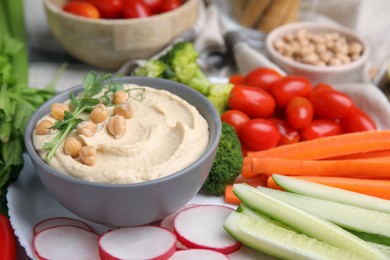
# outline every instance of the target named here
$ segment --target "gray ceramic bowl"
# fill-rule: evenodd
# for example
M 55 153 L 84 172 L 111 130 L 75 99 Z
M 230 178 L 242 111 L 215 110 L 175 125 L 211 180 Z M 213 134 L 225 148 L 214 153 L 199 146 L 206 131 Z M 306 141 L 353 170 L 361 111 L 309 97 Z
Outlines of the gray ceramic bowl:
M 218 113 L 212 104 L 202 95 L 186 86 L 168 80 L 138 77 L 126 77 L 117 79 L 125 83 L 132 83 L 167 90 L 179 96 L 195 106 L 207 121 L 209 126 L 209 144 L 200 158 L 194 163 L 182 170 L 169 176 L 147 182 L 131 184 L 108 184 L 94 183 L 68 176 L 52 168 L 42 160 L 34 148 L 32 142 L 32 134 L 37 121 L 43 116 L 49 112 L 51 103 L 62 102 L 68 99 L 71 91 L 76 94 L 82 90 L 82 86 L 78 86 L 57 95 L 45 103 L 33 114 L 26 128 L 25 141 L 26 148 L 38 175 L 43 184 L 56 200 L 71 212 L 87 220 L 113 227 L 142 225 L 159 220 L 181 208 L 197 194 L 207 177 L 212 166 L 220 136 L 221 128 L 221 121 Z

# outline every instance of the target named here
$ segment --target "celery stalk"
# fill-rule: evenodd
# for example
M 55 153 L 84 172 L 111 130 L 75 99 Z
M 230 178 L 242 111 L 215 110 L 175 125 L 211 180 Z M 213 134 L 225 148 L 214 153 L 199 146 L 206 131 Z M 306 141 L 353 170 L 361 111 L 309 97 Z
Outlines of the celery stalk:
M 23 0 L 1 0 L 3 3 L 3 9 L 8 23 L 8 31 L 10 36 L 15 39 L 24 44 L 23 49 L 14 57 L 12 61 L 14 70 L 14 75 L 16 75 L 20 84 L 15 86 L 26 87 L 28 84 L 28 64 L 27 41 L 26 32 L 25 28 L 24 11 L 24 4 Z

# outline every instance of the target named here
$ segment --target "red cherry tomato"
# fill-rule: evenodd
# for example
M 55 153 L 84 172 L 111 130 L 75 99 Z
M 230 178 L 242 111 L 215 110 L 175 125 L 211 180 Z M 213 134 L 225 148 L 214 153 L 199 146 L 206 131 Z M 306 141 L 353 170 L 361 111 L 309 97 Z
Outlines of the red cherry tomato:
M 160 11 L 161 13 L 166 12 L 173 10 L 177 8 L 183 4 L 183 0 L 165 0 L 161 7 Z
M 287 104 L 286 111 L 286 118 L 290 125 L 293 127 L 297 129 L 301 129 L 306 127 L 309 126 L 313 118 L 313 106 L 310 101 L 306 98 L 302 97 L 295 97 Z
M 221 119 L 222 121 L 227 123 L 234 127 L 236 131 L 236 133 L 238 133 L 241 127 L 250 120 L 249 116 L 247 115 L 243 112 L 239 110 L 231 109 L 232 110 L 228 110 L 221 115 Z
M 122 17 L 123 5 L 123 1 L 121 0 L 82 0 L 80 1 L 87 2 L 93 5 L 98 9 L 101 16 L 101 18 L 112 19 L 120 18 Z M 81 0 L 76 0 L 79 1 Z
M 307 97 L 310 93 L 312 89 L 310 81 L 306 78 L 301 76 L 286 76 L 272 84 L 271 92 L 274 97 L 276 101 L 277 106 L 281 107 L 285 107 L 292 98 L 297 97 Z
M 327 119 L 314 119 L 309 126 L 301 130 L 301 140 L 311 140 L 322 137 L 337 135 L 342 134 L 342 129 L 340 124 L 333 120 Z
M 278 72 L 277 71 L 270 68 L 257 68 L 248 73 L 244 80 L 244 84 L 257 87 L 270 91 L 271 87 L 272 84 L 282 78 L 282 75 Z
M 275 101 L 273 97 L 266 91 L 260 88 L 242 85 L 235 85 L 231 91 L 228 101 L 229 108 L 240 110 L 249 116 L 253 118 L 260 118 L 269 117 L 273 114 L 275 107 Z
M 296 143 L 300 141 L 300 136 L 299 132 L 290 125 L 285 121 L 281 119 L 277 118 L 271 118 L 267 120 L 271 121 L 279 130 L 281 136 L 277 145 L 282 145 Z
M 141 0 L 144 4 L 148 6 L 151 11 L 155 14 L 159 13 L 161 9 L 164 2 L 164 0 Z
M 331 119 L 335 119 L 340 118 L 347 114 L 351 110 L 354 105 L 353 101 L 350 97 L 343 93 L 339 91 L 333 90 L 329 90 L 325 91 L 314 91 L 310 94 L 309 99 L 313 105 L 315 115 L 324 118 Z
M 125 18 L 140 18 L 147 17 L 152 15 L 152 13 L 151 9 L 140 0 L 125 0 L 124 3 L 124 8 L 123 13 Z
M 348 133 L 353 132 L 366 131 L 378 129 L 375 123 L 369 115 L 362 110 L 356 107 L 354 107 L 348 114 L 341 118 L 340 119 L 340 123 L 343 130 L 343 132 Z
M 63 10 L 72 14 L 88 18 L 98 19 L 100 18 L 100 14 L 97 8 L 93 5 L 89 3 L 85 2 L 72 1 L 67 3 L 63 6 Z
M 313 89 L 313 91 L 331 90 L 335 90 L 334 89 L 331 85 L 324 83 L 318 83 Z
M 241 127 L 239 135 L 241 142 L 247 147 L 252 150 L 263 150 L 268 149 L 274 147 L 278 144 L 280 138 L 280 134 L 276 126 L 267 119 L 261 119 L 253 119 L 249 121 Z
M 229 83 L 236 84 L 243 84 L 244 82 L 245 77 L 244 76 L 239 74 L 234 74 L 236 75 L 231 75 L 229 78 Z

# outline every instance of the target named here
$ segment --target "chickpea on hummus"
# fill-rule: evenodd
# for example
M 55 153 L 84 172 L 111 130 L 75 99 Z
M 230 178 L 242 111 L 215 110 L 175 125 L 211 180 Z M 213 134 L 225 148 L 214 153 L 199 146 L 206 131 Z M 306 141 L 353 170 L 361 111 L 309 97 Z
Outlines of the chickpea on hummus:
M 78 117 L 84 119 L 69 134 L 60 145 L 50 160 L 46 160 L 48 164 L 67 175 L 93 182 L 121 184 L 148 181 L 172 174 L 188 166 L 199 158 L 207 146 L 209 137 L 208 124 L 195 107 L 179 97 L 167 91 L 125 83 L 123 90 L 118 90 L 112 95 L 111 106 L 98 104 L 88 113 L 84 112 Z M 38 121 L 33 136 L 33 143 L 35 148 L 44 159 L 44 145 L 52 140 L 56 135 L 56 131 L 50 128 L 59 120 L 63 120 L 65 111 L 70 111 L 70 100 L 62 104 L 53 104 L 50 113 Z M 128 98 L 126 90 L 142 89 L 144 96 L 143 100 L 135 100 Z

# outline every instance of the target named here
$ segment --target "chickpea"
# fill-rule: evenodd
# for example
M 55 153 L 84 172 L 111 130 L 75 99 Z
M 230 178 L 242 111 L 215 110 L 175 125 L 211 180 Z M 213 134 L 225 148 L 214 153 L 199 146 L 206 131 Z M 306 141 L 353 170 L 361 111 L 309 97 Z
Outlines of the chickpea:
M 90 119 L 93 123 L 97 124 L 105 121 L 108 116 L 108 112 L 106 108 L 103 104 L 99 104 L 91 111 L 90 115 Z
M 77 127 L 77 132 L 79 135 L 83 135 L 87 137 L 90 137 L 94 135 L 96 131 L 96 126 L 93 122 L 89 121 L 84 121 L 80 123 L 79 123 Z
M 113 110 L 113 115 L 118 115 L 122 116 L 126 119 L 128 119 L 132 117 L 134 113 L 134 112 L 130 104 L 129 103 L 125 103 L 118 106 L 115 106 Z
M 96 161 L 97 152 L 95 148 L 93 146 L 89 145 L 87 146 L 83 146 L 80 150 L 80 154 L 79 152 L 80 158 L 82 162 L 83 163 L 87 165 L 93 165 Z
M 64 142 L 64 152 L 66 155 L 70 155 L 72 157 L 77 157 L 82 147 L 82 145 L 80 141 L 77 138 L 73 137 L 67 137 Z
M 35 130 L 37 135 L 46 135 L 50 132 L 50 128 L 54 125 L 52 121 L 48 120 L 42 120 L 36 125 Z
M 350 53 L 352 57 L 355 54 L 359 54 L 363 51 L 363 47 L 360 43 L 356 42 L 353 42 L 349 44 L 349 55 Z
M 122 104 L 124 103 L 128 100 L 129 96 L 128 98 L 128 93 L 127 93 L 123 90 L 118 90 L 114 93 L 113 98 L 113 104 Z
M 121 137 L 125 134 L 126 130 L 126 124 L 125 119 L 124 117 L 120 115 L 117 115 L 110 118 L 108 123 L 107 126 L 108 132 L 117 139 Z
M 68 105 L 61 103 L 55 103 L 51 105 L 51 116 L 56 119 L 58 120 L 62 120 L 64 119 L 65 111 L 69 112 L 70 110 Z

